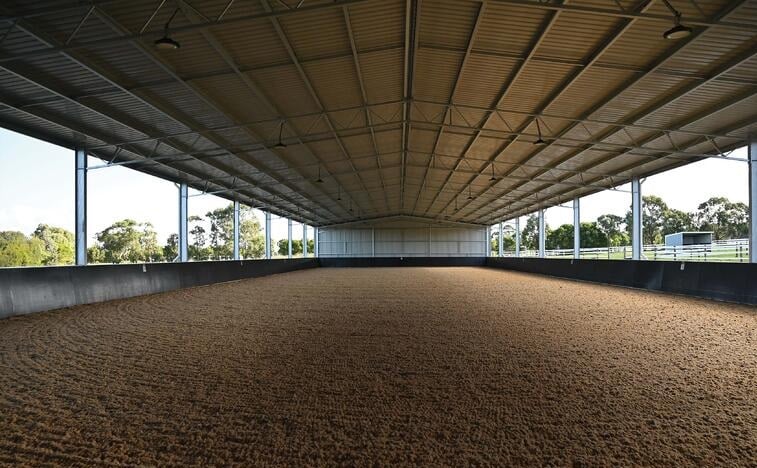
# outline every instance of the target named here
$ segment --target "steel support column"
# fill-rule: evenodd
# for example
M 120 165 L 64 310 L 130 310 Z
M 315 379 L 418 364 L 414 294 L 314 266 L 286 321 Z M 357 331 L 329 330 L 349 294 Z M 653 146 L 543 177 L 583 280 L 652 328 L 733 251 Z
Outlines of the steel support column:
M 271 213 L 267 211 L 265 213 L 265 259 L 271 259 L 272 254 L 271 249 Z
M 188 262 L 188 187 L 186 183 L 181 183 L 179 186 L 179 218 L 178 241 L 178 256 L 180 262 Z
M 234 205 L 233 230 L 233 260 L 240 260 L 240 206 L 239 201 L 234 200 Z
M 87 241 L 86 237 L 87 233 L 87 154 L 85 150 L 76 148 L 75 153 L 75 255 L 76 265 L 87 265 Z
M 578 259 L 580 258 L 580 247 L 581 243 L 580 224 L 580 199 L 576 197 L 573 201 L 573 213 L 574 235 L 573 258 Z
M 545 228 L 545 210 L 541 208 L 538 212 L 538 258 L 545 258 L 545 247 L 546 243 Z
M 318 227 L 314 227 L 314 255 L 316 258 L 319 257 L 319 229 Z
M 498 242 L 498 257 L 503 257 L 503 223 L 501 222 L 499 223 Z
M 288 258 L 292 258 L 292 250 L 293 252 L 292 245 L 293 241 L 292 236 L 292 220 L 288 218 L 288 238 L 287 236 L 288 242 Z
M 749 257 L 751 263 L 757 263 L 757 134 L 750 134 L 748 141 L 749 179 L 749 211 L 750 215 L 749 222 Z
M 487 257 L 491 256 L 491 226 L 486 226 L 485 233 L 485 256 Z
M 519 219 L 521 218 L 515 218 L 515 256 L 520 258 L 521 238 L 521 234 L 519 226 Z
M 306 258 L 308 255 L 308 228 L 307 224 L 303 223 L 302 224 L 302 258 Z
M 643 242 L 642 231 L 642 206 L 641 183 L 640 179 L 637 177 L 633 177 L 631 182 L 632 188 L 632 231 L 631 235 L 632 247 L 632 260 L 641 260 Z

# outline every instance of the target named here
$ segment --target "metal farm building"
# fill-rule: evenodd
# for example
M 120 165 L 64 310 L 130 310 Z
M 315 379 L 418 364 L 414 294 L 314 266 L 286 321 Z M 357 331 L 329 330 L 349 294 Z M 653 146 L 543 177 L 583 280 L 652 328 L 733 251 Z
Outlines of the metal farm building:
M 1 0 L 0 5 L 0 126 L 71 149 L 70 178 L 75 178 L 76 266 L 0 269 L 0 465 L 238 465 L 605 466 L 609 465 L 754 466 L 757 462 L 757 222 L 757 0 Z M 642 254 L 642 181 L 649 176 L 707 158 L 732 159 L 731 150 L 748 145 L 750 211 L 749 263 L 647 261 Z M 178 259 L 169 263 L 87 265 L 88 156 L 177 183 Z M 626 260 L 580 259 L 580 199 L 630 182 L 632 247 Z M 215 194 L 235 204 L 233 260 L 188 262 L 189 188 Z M 544 209 L 569 202 L 574 210 L 574 258 L 545 259 Z M 265 211 L 266 259 L 243 259 L 239 251 L 239 209 L 245 205 Z M 540 238 L 534 258 L 522 256 L 519 229 L 513 256 L 502 256 L 501 223 L 537 212 Z M 303 225 L 304 258 L 272 259 L 271 217 L 288 219 L 290 255 L 293 222 Z M 492 227 L 499 225 L 499 251 L 491 248 Z M 315 252 L 307 252 L 309 231 Z

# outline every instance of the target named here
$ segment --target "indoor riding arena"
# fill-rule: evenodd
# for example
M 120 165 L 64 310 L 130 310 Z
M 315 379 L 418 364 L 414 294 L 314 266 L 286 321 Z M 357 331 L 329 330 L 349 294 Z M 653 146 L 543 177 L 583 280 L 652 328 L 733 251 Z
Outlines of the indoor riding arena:
M 0 3 L 0 127 L 68 148 L 75 193 L 75 265 L 0 268 L 0 466 L 757 466 L 757 141 L 757 0 L 744 0 L 5 0 Z M 644 254 L 642 189 L 645 178 L 707 158 L 733 159 L 732 150 L 747 146 L 749 252 L 740 262 L 664 261 Z M 88 175 L 92 156 L 105 167 L 124 167 L 176 183 L 177 257 L 162 263 L 95 264 L 88 256 Z M 600 260 L 581 256 L 580 199 L 627 183 L 631 247 L 625 256 Z M 193 261 L 189 253 L 190 189 L 215 194 L 233 204 L 232 250 L 225 260 Z M 567 204 L 575 216 L 571 254 L 557 259 L 546 254 L 544 211 Z M 244 258 L 239 213 L 245 206 L 263 211 L 264 259 Z M 537 250 L 527 251 L 516 226 L 513 252 L 503 250 L 503 224 L 532 213 L 537 216 Z M 288 254 L 276 259 L 271 232 L 272 219 L 288 219 Z M 292 221 L 302 225 L 302 253 L 293 255 Z

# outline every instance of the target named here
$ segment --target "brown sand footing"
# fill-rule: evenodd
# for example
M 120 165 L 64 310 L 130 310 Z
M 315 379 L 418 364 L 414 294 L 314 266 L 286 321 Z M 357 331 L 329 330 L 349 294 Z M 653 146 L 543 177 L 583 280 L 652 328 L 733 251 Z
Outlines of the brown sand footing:
M 479 268 L 386 268 L 382 269 L 317 269 L 75 308 L 0 321 L 0 464 L 217 465 L 396 464 L 451 465 L 714 465 L 757 465 L 757 315 L 752 308 Z

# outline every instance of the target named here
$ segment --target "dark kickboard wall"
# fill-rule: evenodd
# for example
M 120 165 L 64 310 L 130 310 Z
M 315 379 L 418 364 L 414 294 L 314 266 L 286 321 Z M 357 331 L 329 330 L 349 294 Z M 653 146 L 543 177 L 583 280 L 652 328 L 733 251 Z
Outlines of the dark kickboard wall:
M 491 267 L 586 281 L 644 289 L 747 304 L 757 304 L 757 264 L 745 263 L 721 263 L 654 261 L 543 259 L 535 258 L 500 258 L 493 257 L 487 258 L 486 265 Z
M 318 267 L 318 260 L 312 258 L 304 259 L 224 261 L 175 263 L 75 266 L 63 267 L 0 268 L 0 318 L 84 304 L 151 294 L 189 287 L 268 275 L 302 269 Z

